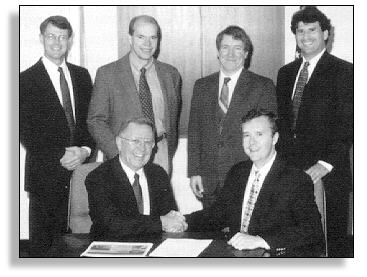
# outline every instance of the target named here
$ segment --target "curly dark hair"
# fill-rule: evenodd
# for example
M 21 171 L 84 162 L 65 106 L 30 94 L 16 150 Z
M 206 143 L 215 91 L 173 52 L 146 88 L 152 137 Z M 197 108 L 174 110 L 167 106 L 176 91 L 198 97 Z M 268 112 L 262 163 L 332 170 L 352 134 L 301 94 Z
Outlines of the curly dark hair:
M 331 26 L 330 21 L 331 20 L 326 17 L 326 15 L 319 10 L 318 10 L 316 6 L 302 6 L 301 9 L 293 14 L 291 22 L 291 29 L 294 35 L 295 34 L 296 34 L 297 27 L 299 22 L 310 23 L 319 22 L 322 31 L 326 30 L 330 33 Z

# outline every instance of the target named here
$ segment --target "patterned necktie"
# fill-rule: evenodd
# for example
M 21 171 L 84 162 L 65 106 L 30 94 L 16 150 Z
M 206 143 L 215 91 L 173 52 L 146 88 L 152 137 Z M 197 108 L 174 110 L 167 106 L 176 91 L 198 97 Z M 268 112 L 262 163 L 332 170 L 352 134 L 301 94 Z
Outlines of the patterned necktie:
M 75 125 L 75 124 L 72 107 L 69 88 L 62 68 L 60 67 L 59 66 L 58 70 L 60 73 L 60 86 L 62 94 L 62 102 L 65 114 L 70 132 L 70 145 L 74 145 Z
M 256 173 L 255 171 L 255 178 L 252 184 L 249 197 L 247 203 L 245 207 L 245 210 L 243 214 L 241 225 L 241 233 L 247 233 L 250 221 L 250 219 L 258 197 L 260 189 L 260 184 L 259 180 L 260 178 L 260 174 L 258 170 Z
M 229 105 L 229 92 L 228 83 L 231 79 L 229 77 L 225 77 L 224 80 L 223 86 L 222 87 L 220 96 L 220 100 L 224 107 L 223 111 L 225 112 L 223 113 L 227 113 L 227 112 Z
M 134 176 L 134 181 L 132 186 L 133 188 L 134 193 L 136 200 L 138 208 L 140 214 L 143 214 L 144 210 L 144 205 L 142 195 L 142 191 L 139 180 L 139 176 L 136 172 Z
M 138 91 L 142 109 L 143 115 L 148 119 L 155 125 L 154 115 L 152 101 L 152 96 L 146 78 L 145 74 L 147 70 L 143 67 L 141 71 L 139 82 L 139 91 Z
M 301 102 L 304 89 L 308 79 L 308 70 L 309 62 L 305 62 L 303 67 L 299 75 L 297 82 L 293 99 L 293 105 L 292 109 L 293 113 L 293 120 L 292 129 L 295 130 L 299 109 Z

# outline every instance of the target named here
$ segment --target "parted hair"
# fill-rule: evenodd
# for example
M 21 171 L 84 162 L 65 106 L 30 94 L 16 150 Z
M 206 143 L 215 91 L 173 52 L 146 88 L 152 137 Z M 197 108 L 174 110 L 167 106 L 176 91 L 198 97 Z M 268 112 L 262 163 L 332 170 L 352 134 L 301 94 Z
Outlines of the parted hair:
M 72 37 L 73 31 L 71 24 L 67 19 L 68 18 L 58 15 L 54 16 L 51 16 L 44 20 L 40 25 L 40 31 L 43 35 L 49 23 L 55 26 L 60 29 L 67 30 L 68 30 L 68 36 L 70 39 L 71 35 Z
M 260 109 L 262 108 L 256 109 L 257 108 L 250 110 L 248 113 L 241 118 L 241 124 L 243 124 L 256 118 L 263 116 L 267 117 L 268 120 L 271 126 L 272 132 L 274 135 L 277 131 L 278 133 L 278 126 L 277 121 L 278 123 L 278 118 L 276 114 L 274 112 L 266 110 L 267 109 Z

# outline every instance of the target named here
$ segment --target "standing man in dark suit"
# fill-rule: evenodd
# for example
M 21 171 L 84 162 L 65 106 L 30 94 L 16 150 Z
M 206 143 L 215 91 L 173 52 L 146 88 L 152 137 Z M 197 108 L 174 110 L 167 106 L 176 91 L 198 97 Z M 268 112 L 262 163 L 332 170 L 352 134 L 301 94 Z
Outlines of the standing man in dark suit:
M 248 158 L 242 150 L 240 123 L 242 115 L 247 113 L 250 109 L 260 107 L 276 112 L 277 107 L 276 102 L 275 88 L 271 80 L 253 73 L 247 70 L 253 49 L 251 40 L 243 29 L 237 26 L 229 26 L 217 35 L 216 42 L 220 71 L 196 81 L 193 93 L 188 131 L 188 173 L 191 189 L 198 198 L 202 200 L 204 207 L 210 206 L 215 199 L 218 191 L 222 187 L 226 172 L 235 164 Z
M 351 175 L 349 161 L 349 150 L 353 141 L 353 65 L 328 53 L 325 47 L 330 34 L 330 20 L 314 6 L 306 6 L 292 16 L 291 29 L 295 36 L 296 42 L 301 52 L 301 57 L 280 69 L 278 74 L 277 87 L 278 112 L 280 117 L 280 138 L 279 151 L 292 164 L 303 170 L 312 177 L 316 191 L 326 190 L 326 211 L 328 246 L 330 256 L 340 256 L 345 255 L 346 244 L 348 207 L 348 198 L 351 187 Z
M 302 247 L 314 254 L 320 254 L 323 248 L 323 235 L 320 217 L 314 200 L 313 185 L 309 176 L 301 170 L 288 166 L 278 157 L 275 148 L 279 136 L 276 123 L 276 115 L 272 112 L 254 109 L 250 111 L 242 119 L 242 142 L 244 151 L 251 161 L 243 161 L 233 166 L 228 173 L 225 180 L 225 184 L 219 195 L 217 200 L 211 207 L 186 216 L 189 231 L 220 230 L 228 226 L 230 231 L 236 234 L 227 242 L 238 250 L 261 248 L 284 251 L 294 248 Z
M 20 74 L 19 85 L 20 140 L 26 151 L 25 180 L 25 189 L 29 194 L 29 227 L 32 256 L 45 256 L 52 243 L 53 238 L 67 231 L 68 202 L 70 177 L 74 169 L 88 159 L 94 146 L 94 142 L 87 130 L 86 120 L 92 87 L 91 79 L 87 70 L 78 66 L 66 62 L 66 57 L 72 42 L 72 27 L 66 18 L 61 16 L 50 16 L 40 26 L 40 40 L 44 48 L 44 56 L 34 65 Z
M 157 131 L 156 138 L 157 147 L 153 151 L 154 162 L 160 165 L 169 173 L 172 168 L 171 163 L 178 144 L 178 128 L 181 105 L 181 78 L 177 69 L 170 65 L 160 62 L 153 57 L 161 39 L 161 30 L 156 20 L 152 16 L 142 15 L 133 18 L 130 22 L 129 31 L 130 52 L 120 59 L 100 68 L 97 72 L 88 118 L 88 127 L 98 146 L 109 159 L 118 154 L 115 138 L 123 121 L 131 117 L 145 116 L 153 122 Z
M 168 175 L 162 167 L 152 163 L 148 163 L 155 143 L 154 126 L 147 118 L 133 118 L 123 123 L 115 139 L 120 154 L 104 163 L 88 175 L 85 182 L 88 193 L 90 216 L 93 222 L 90 233 L 93 240 L 117 240 L 130 236 L 167 231 L 174 232 L 186 230 L 187 226 L 182 215 L 175 211 L 177 209 L 172 192 Z

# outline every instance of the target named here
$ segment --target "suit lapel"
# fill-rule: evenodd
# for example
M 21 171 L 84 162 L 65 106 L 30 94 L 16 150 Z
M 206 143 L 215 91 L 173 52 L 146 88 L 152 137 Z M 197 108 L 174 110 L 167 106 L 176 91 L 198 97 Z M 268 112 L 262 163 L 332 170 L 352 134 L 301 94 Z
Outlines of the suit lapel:
M 115 87 L 122 93 L 127 94 L 129 95 L 128 99 L 131 99 L 133 107 L 139 107 L 141 110 L 141 106 L 140 101 L 138 96 L 138 92 L 134 81 L 134 77 L 132 72 L 130 63 L 129 58 L 129 54 L 127 54 L 117 62 L 116 71 L 115 77 L 116 76 L 118 76 L 115 81 L 116 83 Z
M 170 120 L 168 108 L 168 103 L 169 93 L 167 88 L 169 84 L 167 84 L 167 82 L 172 79 L 171 78 L 162 68 L 157 60 L 154 60 L 154 64 L 157 75 L 161 88 L 164 101 L 165 105 L 164 104 L 165 122 L 165 128 L 168 133 L 169 133 L 170 124 L 169 120 Z
M 49 100 L 48 102 L 54 106 L 63 109 L 54 87 L 45 67 L 44 67 L 43 63 L 40 58 L 38 63 L 36 64 L 36 68 L 35 72 L 34 79 L 37 84 L 45 93 L 44 92 L 44 97 Z
M 277 156 L 269 172 L 265 178 L 253 211 L 252 218 L 265 218 L 267 214 L 272 212 L 273 203 L 276 197 L 274 187 L 278 185 L 276 180 L 279 180 L 279 176 L 283 170 L 284 166 L 283 162 L 279 160 L 279 157 Z
M 39 91 L 43 94 L 39 96 L 43 97 L 42 102 L 47 103 L 48 108 L 50 113 L 54 114 L 59 118 L 64 118 L 65 124 L 67 127 L 67 122 L 64 110 L 51 80 L 43 63 L 40 58 L 40 60 L 35 66 L 34 76 L 33 77 L 37 85 L 40 89 Z
M 243 69 L 237 81 L 232 97 L 229 108 L 226 115 L 224 124 L 223 129 L 223 133 L 228 133 L 233 130 L 228 130 L 229 126 L 234 126 L 233 122 L 237 121 L 241 118 L 244 113 L 243 107 L 249 106 L 249 100 L 251 96 L 251 89 L 249 89 L 249 83 L 250 81 L 248 77 L 248 73 L 246 69 Z
M 289 83 L 289 87 L 286 91 L 287 93 L 286 97 L 292 100 L 293 90 L 293 89 L 297 81 L 297 75 L 300 67 L 302 63 L 302 59 L 300 58 L 294 62 L 294 66 L 291 69 L 290 76 L 289 80 L 293 80 L 290 82 Z
M 327 51 L 325 51 L 318 62 L 307 84 L 307 89 L 311 87 L 315 84 L 319 84 L 319 79 L 329 67 L 330 66 L 329 59 L 329 55 Z
M 119 199 L 120 199 L 127 202 L 127 207 L 134 207 L 134 205 L 137 211 L 138 209 L 137 204 L 135 200 L 135 196 L 132 187 L 128 178 L 120 163 L 118 154 L 117 156 L 113 158 L 111 166 L 112 166 L 112 171 L 117 182 L 113 183 L 115 184 L 114 193 L 115 191 L 116 195 L 120 195 Z
M 208 124 L 215 124 L 212 129 L 214 131 L 213 133 L 213 137 L 217 140 L 219 133 L 220 128 L 220 124 L 219 109 L 221 109 L 219 105 L 218 99 L 219 99 L 218 95 L 219 91 L 219 72 L 217 72 L 217 73 L 213 75 L 213 79 L 211 79 L 207 80 L 206 84 L 208 92 L 208 96 L 204 104 L 208 105 L 208 115 L 217 115 L 216 118 L 215 122 L 208 121 Z
M 74 106 L 75 110 L 75 120 L 76 124 L 79 118 L 79 109 L 80 101 L 79 92 L 80 94 L 77 84 L 77 79 L 76 81 L 77 76 L 76 72 L 73 66 L 70 65 L 72 64 L 66 63 L 69 71 L 70 73 L 72 84 L 71 84 L 73 88 Z
M 153 215 L 154 213 L 155 205 L 154 207 L 155 201 L 153 201 L 153 200 L 155 196 L 154 188 L 156 187 L 154 182 L 155 178 L 151 175 L 154 173 L 150 171 L 149 165 L 145 165 L 147 166 L 144 166 L 144 173 L 146 177 L 147 181 L 149 197 L 150 205 L 150 215 Z
M 323 82 L 323 78 L 329 74 L 324 73 L 329 70 L 330 65 L 329 60 L 329 55 L 326 51 L 321 57 L 316 66 L 311 76 L 304 89 L 301 105 L 299 111 L 297 123 L 304 122 L 305 114 L 308 119 L 308 107 L 312 106 L 314 102 L 318 99 L 319 95 L 323 93 L 323 91 L 319 89 L 320 86 Z M 299 123 L 298 126 L 299 128 Z

